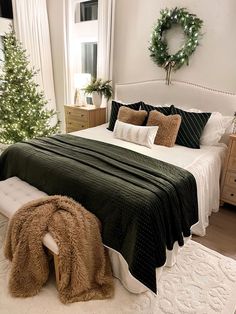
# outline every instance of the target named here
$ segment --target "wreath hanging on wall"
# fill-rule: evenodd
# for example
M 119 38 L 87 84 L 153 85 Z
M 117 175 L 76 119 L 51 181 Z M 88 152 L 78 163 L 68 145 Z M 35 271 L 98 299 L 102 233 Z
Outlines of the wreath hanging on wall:
M 171 71 L 174 70 L 175 71 L 180 68 L 185 64 L 189 65 L 189 58 L 195 50 L 199 43 L 199 36 L 201 35 L 200 31 L 203 24 L 203 21 L 194 14 L 190 14 L 185 8 L 175 8 L 173 9 L 165 9 L 160 11 L 161 17 L 157 21 L 152 34 L 149 49 L 151 53 L 150 55 L 153 60 L 158 66 L 163 67 L 166 71 L 166 82 L 169 86 L 171 77 Z M 176 24 L 181 26 L 186 37 L 186 40 L 182 48 L 172 55 L 168 54 L 168 45 L 164 35 L 166 31 Z

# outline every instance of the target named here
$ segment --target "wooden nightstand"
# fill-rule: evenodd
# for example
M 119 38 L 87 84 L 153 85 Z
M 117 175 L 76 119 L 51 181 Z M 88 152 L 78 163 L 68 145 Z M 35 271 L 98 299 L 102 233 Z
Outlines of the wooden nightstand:
M 236 134 L 231 134 L 230 138 L 226 160 L 223 173 L 221 189 L 221 201 L 235 205 L 236 205 Z
M 66 132 L 72 132 L 88 128 L 97 126 L 102 124 L 106 122 L 106 108 L 104 107 L 100 108 L 96 108 L 95 106 L 78 107 L 67 105 L 64 106 L 65 110 L 65 114 Z

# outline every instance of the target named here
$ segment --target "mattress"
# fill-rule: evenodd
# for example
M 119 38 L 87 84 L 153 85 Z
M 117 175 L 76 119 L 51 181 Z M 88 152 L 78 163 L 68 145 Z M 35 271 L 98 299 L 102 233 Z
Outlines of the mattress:
M 212 212 L 216 212 L 219 210 L 220 192 L 220 178 L 222 167 L 226 153 L 227 146 L 222 143 L 217 146 L 201 146 L 201 149 L 193 149 L 178 145 L 171 148 L 157 145 L 153 145 L 152 149 L 132 143 L 124 141 L 114 138 L 113 133 L 107 129 L 107 124 L 104 124 L 97 127 L 83 130 L 71 133 L 71 134 L 86 138 L 100 141 L 123 147 L 137 152 L 169 163 L 183 168 L 191 172 L 196 179 L 198 194 L 199 219 L 198 223 L 192 226 L 192 233 L 197 235 L 204 236 L 206 232 L 206 228 L 209 223 L 209 217 Z

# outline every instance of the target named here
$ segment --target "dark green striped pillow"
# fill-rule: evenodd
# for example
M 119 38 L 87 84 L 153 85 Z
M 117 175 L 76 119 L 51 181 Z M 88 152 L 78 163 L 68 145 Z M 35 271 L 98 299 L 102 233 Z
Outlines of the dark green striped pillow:
M 115 124 L 117 119 L 117 117 L 120 107 L 124 106 L 134 110 L 136 110 L 138 111 L 142 102 L 138 102 L 133 104 L 126 105 L 115 101 L 113 99 L 111 106 L 111 111 L 110 116 L 109 125 L 107 129 L 111 131 L 115 130 L 114 129 Z
M 182 117 L 181 123 L 176 141 L 176 145 L 177 144 L 191 148 L 200 148 L 200 138 L 204 128 L 207 122 L 211 115 L 211 113 L 206 112 L 202 113 L 188 112 L 175 107 L 173 104 L 170 108 L 171 108 L 171 114 L 178 114 Z
M 141 108 L 139 109 L 144 110 L 148 112 L 155 110 L 165 115 L 169 115 L 171 114 L 170 107 L 165 106 L 165 107 L 160 106 L 158 107 L 146 104 L 142 102 L 141 107 Z

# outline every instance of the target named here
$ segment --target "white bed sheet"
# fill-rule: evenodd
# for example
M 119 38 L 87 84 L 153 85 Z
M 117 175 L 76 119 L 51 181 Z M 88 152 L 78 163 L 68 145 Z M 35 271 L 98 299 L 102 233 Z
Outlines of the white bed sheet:
M 202 236 L 204 236 L 209 222 L 209 216 L 213 210 L 215 212 L 219 211 L 220 189 L 220 175 L 227 148 L 225 144 L 219 144 L 219 146 L 202 146 L 201 149 L 192 149 L 177 145 L 171 148 L 157 145 L 153 145 L 152 149 L 132 143 L 120 140 L 113 137 L 113 132 L 107 130 L 107 123 L 100 126 L 71 133 L 71 134 L 120 146 L 137 152 L 169 163 L 183 168 L 192 173 L 196 180 L 198 195 L 199 219 L 198 223 L 192 226 L 192 233 Z M 147 290 L 145 286 L 132 276 L 128 269 L 128 265 L 119 252 L 109 248 L 109 255 L 111 260 L 114 276 L 120 279 L 122 283 L 130 292 L 137 293 L 141 293 Z M 167 260 L 165 266 L 171 267 L 176 261 L 177 255 L 179 250 L 179 246 L 176 242 L 172 251 L 167 251 Z M 158 282 L 164 267 L 156 268 L 156 277 Z
M 226 153 L 226 145 L 220 144 L 217 146 L 201 146 L 201 149 L 192 149 L 177 145 L 171 148 L 158 145 L 153 145 L 152 149 L 132 143 L 117 139 L 113 137 L 113 132 L 106 129 L 107 124 L 104 124 L 97 127 L 83 130 L 71 133 L 71 134 L 112 144 L 126 148 L 137 152 L 169 163 L 184 168 L 193 174 L 196 180 L 198 195 L 199 218 L 199 222 L 192 227 L 192 232 L 197 235 L 204 236 L 206 232 L 206 228 L 209 223 L 209 218 L 208 218 L 212 211 L 216 212 L 219 210 L 220 190 L 220 184 L 219 180 L 223 163 Z

